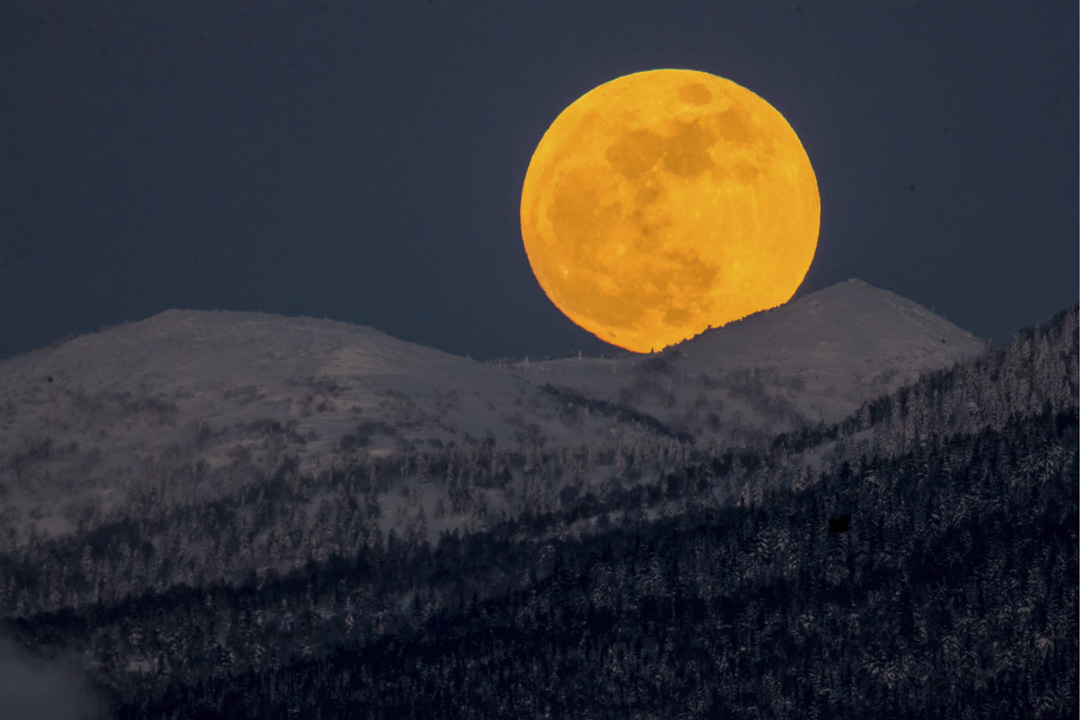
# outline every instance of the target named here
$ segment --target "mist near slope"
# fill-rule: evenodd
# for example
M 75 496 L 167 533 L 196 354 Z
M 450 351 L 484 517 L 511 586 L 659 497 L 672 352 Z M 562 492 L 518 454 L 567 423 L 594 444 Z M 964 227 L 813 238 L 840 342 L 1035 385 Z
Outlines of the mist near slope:
M 50 659 L 31 653 L 10 638 L 0 637 L 0 720 L 101 720 L 110 716 L 102 699 L 91 684 L 85 672 L 73 658 L 62 657 Z

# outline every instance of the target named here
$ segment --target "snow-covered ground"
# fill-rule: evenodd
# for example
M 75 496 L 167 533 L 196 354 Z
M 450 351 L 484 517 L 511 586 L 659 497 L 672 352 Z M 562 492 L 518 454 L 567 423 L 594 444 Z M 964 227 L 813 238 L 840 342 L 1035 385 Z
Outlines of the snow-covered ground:
M 603 446 L 660 436 L 738 445 L 804 425 L 838 421 L 868 400 L 984 350 L 982 342 L 915 303 L 857 281 L 849 281 L 701 335 L 657 354 L 507 363 L 481 363 L 395 339 L 372 329 L 328 320 L 221 311 L 169 311 L 0 362 L 0 530 L 20 535 L 30 521 L 47 534 L 67 532 L 96 507 L 103 510 L 150 486 L 174 486 L 207 498 L 216 492 L 223 468 L 236 477 L 272 473 L 286 457 L 295 457 L 301 471 L 318 472 L 409 449 L 422 450 L 466 444 L 569 446 Z
M 655 355 L 605 360 L 586 358 L 517 365 L 514 369 L 534 382 L 565 386 L 587 396 L 627 401 L 637 409 L 696 436 L 713 434 L 722 439 L 756 432 L 777 433 L 804 423 L 836 422 L 853 412 L 866 400 L 913 382 L 924 372 L 949 366 L 983 351 L 986 344 L 914 302 L 856 280 L 849 280 L 785 305 L 709 331 Z

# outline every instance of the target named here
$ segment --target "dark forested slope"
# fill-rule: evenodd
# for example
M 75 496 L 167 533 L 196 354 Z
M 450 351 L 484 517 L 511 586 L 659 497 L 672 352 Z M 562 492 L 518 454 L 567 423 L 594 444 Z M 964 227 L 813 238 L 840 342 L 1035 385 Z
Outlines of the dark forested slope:
M 15 632 L 29 645 L 72 647 L 111 696 L 117 717 L 857 717 L 1075 717 L 1077 702 L 1078 453 L 1076 307 L 1008 344 L 867 405 L 848 421 L 734 452 L 674 444 L 617 451 L 611 458 L 539 451 L 483 456 L 473 479 L 450 464 L 427 463 L 428 481 L 444 483 L 445 501 L 478 504 L 488 487 L 524 472 L 537 510 L 514 518 L 484 517 L 471 532 L 446 534 L 431 544 L 419 530 L 381 535 L 365 477 L 308 478 L 284 468 L 263 487 L 217 503 L 164 512 L 62 541 L 41 541 L 4 557 L 0 600 Z M 576 466 L 610 462 L 611 479 L 600 495 L 575 489 Z M 828 520 L 850 514 L 850 529 L 835 533 Z

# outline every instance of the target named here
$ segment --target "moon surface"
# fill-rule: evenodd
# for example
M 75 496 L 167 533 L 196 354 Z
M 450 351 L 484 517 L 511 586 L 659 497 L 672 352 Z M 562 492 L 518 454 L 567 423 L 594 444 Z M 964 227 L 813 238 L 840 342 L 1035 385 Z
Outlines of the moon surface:
M 610 343 L 635 352 L 658 350 L 715 327 L 788 301 L 802 282 L 816 250 L 821 206 L 814 171 L 799 139 L 782 115 L 756 94 L 728 80 L 706 73 L 687 70 L 655 70 L 619 77 L 587 93 L 561 112 L 541 139 L 526 173 L 520 206 L 523 241 L 533 273 L 552 302 L 575 323 Z

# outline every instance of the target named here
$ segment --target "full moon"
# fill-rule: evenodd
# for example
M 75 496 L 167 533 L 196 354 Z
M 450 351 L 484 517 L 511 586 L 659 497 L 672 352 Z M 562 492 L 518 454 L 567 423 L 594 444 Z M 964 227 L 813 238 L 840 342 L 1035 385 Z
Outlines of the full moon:
M 813 168 L 795 132 L 780 113 L 756 94 L 726 79 L 698 71 L 665 69 L 622 76 L 589 91 L 558 115 L 535 150 L 524 180 L 520 211 L 523 240 L 532 270 L 549 299 L 575 323 L 613 345 L 637 352 L 657 351 L 704 331 L 787 302 L 801 283 L 815 254 L 820 220 L 820 202 Z

